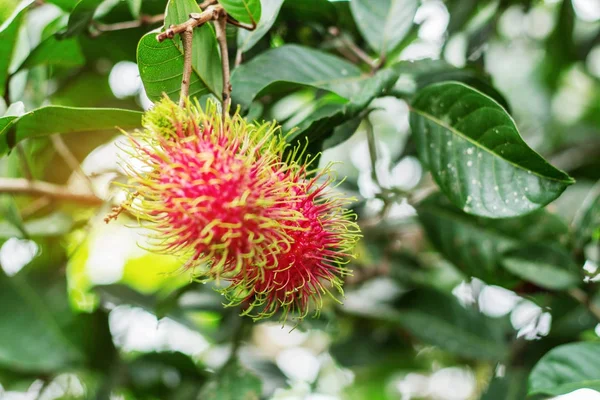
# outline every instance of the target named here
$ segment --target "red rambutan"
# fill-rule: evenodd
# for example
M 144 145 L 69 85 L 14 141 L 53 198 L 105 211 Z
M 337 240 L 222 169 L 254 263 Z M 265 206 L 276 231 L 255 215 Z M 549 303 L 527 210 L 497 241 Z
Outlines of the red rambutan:
M 246 304 L 244 313 L 258 319 L 269 317 L 282 310 L 282 320 L 286 320 L 290 311 L 299 319 L 305 318 L 312 305 L 317 314 L 322 307 L 323 294 L 336 299 L 332 290 L 343 294 L 342 277 L 350 273 L 344 266 L 349 262 L 354 246 L 360 235 L 360 229 L 354 221 L 356 215 L 344 208 L 351 201 L 335 194 L 330 190 L 331 178 L 320 181 L 329 171 L 321 171 L 318 176 L 307 179 L 305 169 L 301 167 L 286 179 L 293 181 L 297 200 L 284 205 L 297 211 L 302 217 L 282 223 L 292 243 L 287 251 L 270 254 L 264 267 L 251 266 L 232 279 L 232 285 L 224 291 L 234 303 Z
M 130 144 L 125 150 L 130 159 L 124 164 L 131 179 L 125 186 L 128 190 L 128 200 L 122 206 L 154 233 L 149 236 L 150 251 L 186 256 L 185 269 L 192 269 L 194 276 L 222 279 L 230 283 L 222 290 L 232 305 L 244 303 L 244 313 L 258 319 L 270 316 L 281 310 L 284 320 L 290 311 L 300 318 L 304 317 L 313 305 L 317 312 L 321 309 L 323 294 L 333 296 L 334 291 L 342 292 L 342 277 L 349 273 L 345 267 L 360 233 L 354 214 L 346 209 L 350 200 L 334 193 L 329 187 L 333 181 L 327 168 L 309 177 L 306 167 L 284 157 L 289 145 L 278 133 L 275 124 L 248 123 L 236 113 L 221 126 L 221 116 L 215 104 L 208 101 L 205 112 L 196 104 L 187 103 L 183 109 L 165 98 L 144 116 L 144 131 L 129 135 Z M 298 156 L 298 148 L 291 152 Z
M 149 238 L 150 249 L 162 253 L 183 255 L 187 258 L 186 269 L 199 266 L 210 268 L 198 274 L 218 277 L 226 273 L 239 273 L 249 261 L 254 265 L 266 264 L 269 255 L 289 248 L 290 239 L 282 223 L 299 217 L 299 212 L 285 206 L 293 189 L 291 182 L 282 178 L 286 176 L 289 168 L 279 157 L 286 143 L 275 133 L 276 127 L 272 124 L 255 125 L 247 123 L 237 115 L 227 121 L 223 130 L 220 125 L 221 116 L 214 103 L 208 103 L 206 111 L 194 104 L 182 109 L 168 99 L 164 99 L 146 114 L 144 121 L 145 130 L 130 135 L 130 146 L 125 149 L 131 159 L 124 164 L 130 177 L 129 198 L 122 206 L 154 232 Z M 134 159 L 142 166 L 134 166 Z

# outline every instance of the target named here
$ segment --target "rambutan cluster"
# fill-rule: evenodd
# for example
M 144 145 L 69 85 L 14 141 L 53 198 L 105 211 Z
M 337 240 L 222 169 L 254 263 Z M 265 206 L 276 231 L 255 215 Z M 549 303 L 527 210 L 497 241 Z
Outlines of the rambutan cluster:
M 244 313 L 258 319 L 271 316 L 281 310 L 283 320 L 290 312 L 302 319 L 312 307 L 317 313 L 321 309 L 323 294 L 332 295 L 334 291 L 342 293 L 342 277 L 349 272 L 345 268 L 360 233 L 354 214 L 346 209 L 350 200 L 333 192 L 330 186 L 333 182 L 329 169 L 311 171 L 283 153 L 297 154 L 300 149 L 290 149 L 274 123 L 249 123 L 237 114 L 227 118 L 223 126 L 217 105 L 209 101 L 204 110 L 196 103 L 187 102 L 182 109 L 166 97 L 146 113 L 143 122 L 144 130 L 129 134 L 129 144 L 124 150 L 129 157 L 124 166 L 130 178 L 127 188 L 128 198 L 122 206 L 152 232 L 148 237 L 148 250 L 185 257 L 184 269 L 191 270 L 196 278 L 226 280 L 223 291 L 231 305 L 243 304 Z

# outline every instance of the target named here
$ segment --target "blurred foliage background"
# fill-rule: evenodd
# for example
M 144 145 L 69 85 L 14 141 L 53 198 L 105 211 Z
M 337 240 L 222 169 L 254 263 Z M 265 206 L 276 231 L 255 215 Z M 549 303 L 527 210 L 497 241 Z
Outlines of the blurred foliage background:
M 320 317 L 291 326 L 274 321 L 255 323 L 239 316 L 239 308 L 225 308 L 210 284 L 189 283 L 189 275 L 172 273 L 180 267 L 178 259 L 149 253 L 139 247 L 143 231 L 125 218 L 107 225 L 102 220 L 123 197 L 110 183 L 125 179 L 118 163 L 119 130 L 139 127 L 140 114 L 164 91 L 136 63 L 153 73 L 175 74 L 157 64 L 139 40 L 162 24 L 151 18 L 165 12 L 166 0 L 50 0 L 32 1 L 0 0 L 0 206 L 0 399 L 371 399 L 431 399 L 444 400 L 549 398 L 574 392 L 569 399 L 597 399 L 600 391 L 600 293 L 596 282 L 600 251 L 600 8 L 598 0 L 358 0 L 330 2 L 323 0 L 262 0 L 262 15 L 256 33 L 227 28 L 233 73 L 233 99 L 248 119 L 277 120 L 286 131 L 298 127 L 293 139 L 308 140 L 312 154 L 322 151 L 321 166 L 333 161 L 343 190 L 354 194 L 363 234 L 341 304 L 327 301 Z M 523 216 L 504 219 L 481 218 L 455 206 L 439 191 L 420 155 L 408 115 L 413 99 L 426 84 L 458 80 L 492 97 L 510 113 L 528 145 L 577 181 L 545 208 Z M 25 184 L 27 194 L 17 193 L 25 181 L 44 182 L 75 196 L 49 196 Z

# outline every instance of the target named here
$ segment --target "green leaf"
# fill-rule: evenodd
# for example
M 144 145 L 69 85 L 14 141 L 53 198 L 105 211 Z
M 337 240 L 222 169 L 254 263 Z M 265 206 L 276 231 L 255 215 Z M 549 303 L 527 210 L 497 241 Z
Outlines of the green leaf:
M 75 38 L 59 40 L 55 36 L 51 36 L 39 44 L 28 56 L 18 70 L 28 69 L 41 65 L 52 65 L 66 67 L 76 67 L 85 64 L 85 59 L 82 53 L 79 43 Z
M 281 10 L 281 14 L 284 20 L 289 21 L 298 21 L 315 22 L 324 26 L 330 26 L 337 23 L 339 15 L 333 3 L 327 0 L 305 0 L 301 1 L 285 1 Z
M 10 66 L 13 54 L 16 44 L 20 25 L 26 12 L 26 8 L 34 1 L 30 0 L 28 1 L 23 1 L 13 13 L 10 18 L 0 25 L 0 96 L 4 96 L 5 92 L 6 81 L 8 78 L 8 70 Z M 0 122 L 0 127 L 2 126 Z
M 314 155 L 330 147 L 340 144 L 352 136 L 362 120 L 362 113 L 372 100 L 380 96 L 384 96 L 397 80 L 398 76 L 397 72 L 391 69 L 380 70 L 375 76 L 364 77 L 361 83 L 362 90 L 353 95 L 348 101 L 332 93 L 319 99 L 315 107 L 315 112 L 311 113 L 305 120 L 300 123 L 294 133 L 286 137 L 288 141 L 299 143 L 309 143 L 305 156 Z
M 208 89 L 220 99 L 222 91 L 222 69 L 219 50 L 212 24 L 206 24 L 198 28 L 194 29 L 192 59 L 192 65 L 193 69 L 198 75 Z M 201 12 L 195 0 L 170 0 L 167 7 L 165 19 L 165 26 L 175 25 L 189 20 L 189 14 Z M 183 47 L 180 36 L 178 35 L 173 40 L 179 51 L 183 54 Z
M 578 212 L 573 222 L 573 242 L 576 249 L 581 250 L 586 245 L 594 240 L 594 235 L 600 234 L 600 183 L 597 183 L 587 196 L 582 206 Z M 600 238 L 595 239 L 600 241 Z
M 204 336 L 215 341 L 219 340 L 226 336 L 221 333 L 214 330 L 207 326 L 197 324 L 191 315 L 187 313 L 185 309 L 168 304 L 169 298 L 161 299 L 155 295 L 151 295 L 143 294 L 123 284 L 113 284 L 94 287 L 94 291 L 99 293 L 102 298 L 115 304 L 126 304 L 142 308 L 147 311 L 157 316 L 157 318 L 167 317 L 195 331 L 199 331 Z M 196 306 L 198 307 L 193 311 L 208 311 L 223 312 L 223 307 L 222 302 L 216 293 L 212 292 L 208 293 L 203 293 L 199 296 L 200 300 Z
M 240 22 L 249 24 L 258 23 L 261 19 L 261 0 L 220 0 L 218 4 L 221 4 L 228 14 Z
M 48 372 L 81 362 L 83 358 L 81 351 L 73 342 L 68 333 L 68 323 L 72 318 L 68 309 L 61 306 L 57 309 L 52 292 L 42 293 L 36 290 L 19 274 L 9 279 L 0 269 L 0 313 L 3 319 L 2 329 L 0 329 L 0 365 L 21 372 Z
M 350 6 L 354 19 L 359 29 L 366 40 L 375 51 L 381 54 L 386 54 L 394 50 L 400 43 L 410 29 L 419 4 L 418 0 L 380 0 L 376 1 L 368 0 L 351 0 Z
M 510 112 L 510 108 L 508 102 L 500 92 L 490 84 L 490 78 L 481 74 L 477 69 L 470 67 L 458 68 L 442 60 L 421 59 L 413 61 L 402 61 L 395 64 L 390 67 L 399 72 L 399 79 L 393 90 L 393 94 L 400 97 L 411 97 L 419 90 L 431 84 L 447 81 L 457 81 L 462 82 L 480 91 L 496 100 L 504 109 Z
M 225 366 L 201 391 L 200 398 L 208 400 L 259 400 L 262 392 L 262 383 L 260 379 L 248 371 L 236 361 L 232 362 L 228 362 Z
M 600 343 L 589 343 L 582 342 L 563 345 L 556 347 L 542 357 L 533 369 L 529 377 L 529 385 L 528 396 L 541 395 L 556 396 L 569 393 L 578 389 L 584 388 L 600 390 L 600 365 L 598 361 L 600 357 Z
M 183 399 L 195 399 L 198 392 L 205 378 L 192 359 L 188 356 L 179 352 L 154 352 L 141 355 L 127 364 L 127 373 L 130 384 L 138 398 Z M 172 387 L 171 382 L 164 378 L 171 375 L 178 376 L 176 388 Z
M 114 130 L 118 128 L 126 130 L 140 127 L 142 113 L 135 111 L 121 109 L 99 108 L 77 108 L 58 106 L 47 106 L 29 112 L 17 118 L 11 117 L 0 118 L 0 155 L 4 155 L 20 141 L 32 137 L 40 137 L 58 133 L 80 133 L 104 130 Z
M 469 276 L 475 276 L 490 284 L 509 285 L 514 279 L 506 274 L 500 263 L 504 252 L 527 243 L 534 243 L 542 241 L 557 241 L 568 232 L 568 227 L 559 217 L 544 210 L 540 210 L 522 217 L 498 220 L 478 217 L 466 214 L 451 204 L 446 197 L 440 194 L 435 194 L 423 201 L 417 208 L 418 215 L 430 241 L 445 257 Z
M 85 31 L 88 27 L 93 18 L 97 8 L 99 7 L 103 0 L 80 0 L 75 6 L 70 14 L 67 28 L 63 33 L 58 34 L 59 38 L 68 38 L 79 34 Z
M 527 386 L 527 374 L 524 370 L 515 368 L 516 369 L 511 368 L 504 376 L 495 376 L 490 383 L 487 389 L 482 395 L 481 400 L 522 400 L 526 398 Z
M 419 289 L 403 297 L 400 302 L 398 322 L 413 335 L 426 343 L 435 345 L 452 353 L 469 358 L 491 360 L 501 360 L 505 358 L 507 349 L 504 339 L 504 330 L 501 320 L 490 318 L 473 309 L 463 308 L 453 296 L 429 289 Z
M 249 31 L 242 29 L 238 29 L 237 43 L 239 51 L 245 52 L 251 49 L 270 29 L 273 25 L 277 17 L 284 0 L 262 0 L 263 6 L 264 9 L 259 23 L 254 31 Z
M 145 88 L 147 96 L 153 101 L 157 101 L 165 94 L 174 100 L 178 100 L 182 80 L 184 60 L 181 38 L 177 35 L 173 40 L 168 39 L 160 43 L 156 40 L 156 31 L 149 33 L 142 37 L 138 45 L 137 58 L 141 78 Z M 194 30 L 193 43 L 192 68 L 189 96 L 199 98 L 213 93 L 219 99 L 222 95 L 222 74 L 219 54 L 215 35 L 211 24 L 206 24 Z M 172 0 L 168 2 L 165 26 L 182 23 L 188 19 L 190 13 L 199 13 L 200 9 L 194 0 Z
M 13 196 L 7 195 L 2 195 L 0 198 L 0 213 L 9 225 L 9 228 L 16 229 L 17 236 L 25 238 L 30 237 L 24 224 L 16 203 Z
M 509 271 L 518 276 L 543 288 L 555 290 L 561 290 L 576 287 L 581 281 L 577 268 L 568 252 L 560 247 L 536 244 L 509 251 L 504 254 L 502 260 L 502 265 Z
M 513 120 L 496 101 L 476 90 L 457 81 L 431 85 L 419 91 L 411 107 L 410 123 L 421 161 L 429 168 L 435 181 L 454 204 L 468 213 L 495 218 L 511 217 L 529 213 L 546 205 L 558 197 L 574 181 L 565 173 L 553 167 L 527 145 L 520 136 Z
M 47 0 L 47 2 L 55 5 L 68 12 L 71 12 L 77 4 L 79 0 Z
M 235 69 L 232 75 L 232 99 L 244 107 L 248 107 L 254 98 L 262 93 L 277 91 L 293 88 L 299 85 L 306 85 L 334 92 L 343 97 L 348 99 L 361 90 L 363 81 L 365 80 L 360 69 L 347 61 L 320 51 L 296 45 L 285 45 L 280 47 L 267 51 Z M 279 83 L 275 88 L 274 83 Z
M 133 18 L 136 19 L 140 17 L 140 15 L 142 4 L 142 0 L 127 0 L 127 3 L 130 11 Z

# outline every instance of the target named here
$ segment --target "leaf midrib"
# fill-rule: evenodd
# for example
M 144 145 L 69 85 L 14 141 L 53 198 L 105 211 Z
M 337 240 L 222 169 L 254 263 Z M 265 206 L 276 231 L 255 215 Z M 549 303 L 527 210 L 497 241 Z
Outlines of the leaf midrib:
M 565 180 L 547 176 L 521 166 L 501 156 L 501 155 L 482 145 L 478 142 L 459 131 L 453 127 L 448 125 L 436 117 L 424 111 L 415 108 L 411 106 L 411 111 L 431 121 L 448 130 L 457 136 L 463 139 L 489 154 L 498 157 L 515 168 L 524 171 L 530 172 L 537 177 L 565 184 L 571 184 L 575 182 L 572 178 Z

